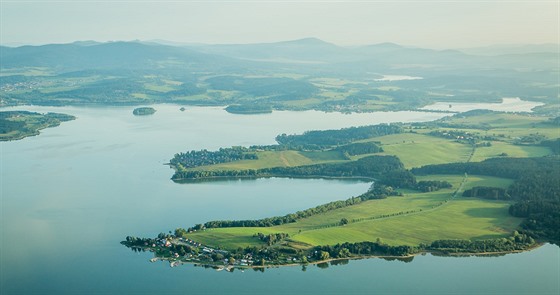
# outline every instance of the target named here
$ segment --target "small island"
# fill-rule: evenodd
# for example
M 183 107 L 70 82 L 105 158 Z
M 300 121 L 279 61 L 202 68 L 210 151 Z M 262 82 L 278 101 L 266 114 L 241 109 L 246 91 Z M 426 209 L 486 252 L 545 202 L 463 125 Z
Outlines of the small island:
M 182 183 L 227 179 L 279 177 L 354 179 L 371 183 L 369 189 L 361 194 L 281 216 L 276 216 L 253 220 L 212 220 L 148 238 L 129 236 L 121 243 L 135 251 L 149 251 L 155 253 L 151 261 L 164 260 L 175 266 L 186 262 L 217 269 L 254 268 L 316 263 L 372 257 L 411 260 L 416 255 L 428 252 L 437 255 L 457 256 L 472 255 L 501 255 L 533 249 L 544 243 L 560 243 L 560 142 L 557 131 L 557 118 L 537 117 L 526 114 L 512 114 L 488 111 L 472 111 L 425 123 L 394 124 L 354 127 L 337 130 L 310 131 L 297 135 L 280 134 L 276 137 L 277 145 L 222 148 L 216 151 L 201 150 L 177 153 L 169 163 L 175 172 L 171 180 Z M 505 152 L 512 157 L 501 156 Z
M 154 108 L 150 107 L 138 107 L 133 110 L 133 114 L 137 116 L 141 116 L 150 115 L 154 114 L 156 111 Z
M 44 114 L 26 111 L 5 111 L 0 113 L 0 141 L 20 140 L 26 137 L 38 135 L 40 134 L 39 130 L 51 127 L 59 126 L 63 122 L 64 122 L 76 119 L 75 117 L 70 115 L 57 113 L 48 113 Z
M 272 107 L 268 105 L 264 104 L 253 103 L 253 104 L 234 105 L 230 105 L 225 108 L 225 109 L 228 113 L 237 114 L 263 114 L 272 113 Z

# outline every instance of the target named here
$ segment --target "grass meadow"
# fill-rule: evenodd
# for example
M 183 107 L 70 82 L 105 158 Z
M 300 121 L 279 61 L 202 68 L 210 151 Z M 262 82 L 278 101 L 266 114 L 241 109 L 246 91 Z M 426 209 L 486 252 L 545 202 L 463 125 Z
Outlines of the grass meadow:
M 449 199 L 462 180 L 462 176 L 446 175 L 422 176 L 422 179 L 435 179 L 451 181 L 453 188 L 429 193 L 407 193 L 401 197 L 391 197 L 386 199 L 366 201 L 356 205 L 338 209 L 299 220 L 294 223 L 271 227 L 222 228 L 205 230 L 190 234 L 189 238 L 207 245 L 231 249 L 241 247 L 262 245 L 261 241 L 252 236 L 257 233 L 289 233 L 291 241 L 301 246 L 329 245 L 346 242 L 375 241 L 379 239 L 391 245 L 416 245 L 440 239 L 482 239 L 509 236 L 522 220 L 508 215 L 509 202 L 466 198 L 459 196 L 451 200 Z M 506 187 L 513 182 L 509 179 L 481 176 L 469 176 L 464 188 L 482 185 Z M 337 225 L 342 218 L 350 220 L 349 224 L 343 226 Z

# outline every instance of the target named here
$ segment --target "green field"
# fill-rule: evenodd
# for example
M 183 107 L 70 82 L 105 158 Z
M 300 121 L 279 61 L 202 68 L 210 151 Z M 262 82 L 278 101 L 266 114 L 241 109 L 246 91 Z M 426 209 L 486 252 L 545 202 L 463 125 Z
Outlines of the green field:
M 436 210 L 411 214 L 404 216 L 390 217 L 386 219 L 381 219 L 348 224 L 348 225 L 304 232 L 293 237 L 295 241 L 302 242 L 312 245 L 329 245 L 346 242 L 374 241 L 378 238 L 391 245 L 417 245 L 421 243 L 428 243 L 440 239 L 485 239 L 509 236 L 522 220 L 508 215 L 509 203 L 467 199 L 461 199 L 448 202 Z
M 498 157 L 504 152 L 508 157 L 540 157 L 550 155 L 551 151 L 548 147 L 528 145 L 516 145 L 505 142 L 495 141 L 490 142 L 492 145 L 488 147 L 478 147 L 475 151 L 474 155 L 470 161 L 482 161 L 489 158 Z
M 430 164 L 437 164 L 467 161 L 472 151 L 472 147 L 466 144 L 458 143 L 452 140 L 440 138 L 432 136 L 412 133 L 404 133 L 372 138 L 365 141 L 379 141 L 384 152 L 379 155 L 394 155 L 398 157 L 407 169 Z M 288 150 L 284 151 L 265 151 L 257 152 L 258 160 L 245 160 L 198 167 L 193 169 L 214 171 L 215 170 L 236 170 L 259 169 L 275 167 L 288 167 L 326 163 L 331 163 L 349 161 L 338 151 L 303 151 Z M 364 154 L 362 155 L 352 156 L 350 160 L 355 160 L 373 154 Z M 540 150 L 547 151 L 547 148 L 539 147 L 534 150 Z
M 307 165 L 322 163 L 347 161 L 342 156 L 340 152 L 335 151 L 319 152 L 321 151 L 304 152 L 288 150 L 286 151 L 265 151 L 257 152 L 259 160 L 245 160 L 198 167 L 193 169 L 207 170 L 211 171 L 216 170 L 238 170 L 259 169 L 275 167 L 289 167 Z
M 272 227 L 216 228 L 190 233 L 189 237 L 206 245 L 231 249 L 240 247 L 264 245 L 254 234 L 288 233 L 291 237 L 282 245 L 300 249 L 320 245 L 332 245 L 345 242 L 375 241 L 379 239 L 390 245 L 417 245 L 443 239 L 489 239 L 509 236 L 521 223 L 522 219 L 510 216 L 508 212 L 510 202 L 461 197 L 462 191 L 477 186 L 488 186 L 506 189 L 513 183 L 512 179 L 486 176 L 468 175 L 465 181 L 465 175 L 428 175 L 415 177 L 417 181 L 430 180 L 446 181 L 452 184 L 452 188 L 426 193 L 422 193 L 410 188 L 398 190 L 404 195 L 377 200 L 371 200 L 304 218 L 295 222 Z M 445 124 L 424 125 L 419 128 L 404 125 L 405 132 L 365 139 L 358 142 L 374 141 L 385 151 L 381 154 L 397 156 L 407 169 L 426 165 L 485 160 L 496 157 L 539 157 L 551 155 L 552 150 L 536 142 L 532 144 L 520 143 L 526 135 L 542 140 L 559 138 L 558 128 L 550 123 L 548 118 L 517 114 L 493 113 L 467 117 L 457 116 L 443 119 Z M 239 161 L 195 168 L 205 170 L 238 170 L 277 167 L 289 167 L 322 163 L 331 163 L 356 160 L 372 154 L 352 155 L 349 160 L 337 149 L 318 151 L 257 151 L 259 159 Z M 450 131 L 470 137 L 472 141 L 458 139 L 454 135 L 447 139 L 445 133 Z M 344 226 L 340 224 L 341 219 L 346 219 L 350 222 Z M 439 135 L 428 135 L 434 131 L 440 131 Z
M 463 162 L 467 161 L 472 150 L 471 146 L 464 144 L 458 143 L 452 140 L 422 134 L 408 133 L 403 133 L 379 137 L 375 137 L 375 141 L 379 141 L 386 154 L 398 156 L 407 169 L 430 164 L 439 164 L 457 162 Z
M 371 138 L 359 142 L 375 141 L 385 150 L 381 155 L 393 155 L 398 157 L 407 169 L 419 167 L 426 165 L 473 161 L 477 162 L 496 157 L 538 157 L 550 155 L 552 151 L 547 147 L 536 144 L 518 143 L 525 136 L 535 135 L 547 139 L 554 139 L 560 137 L 560 132 L 558 128 L 548 122 L 548 118 L 506 113 L 492 113 L 479 115 L 466 118 L 460 116 L 442 119 L 447 124 L 453 124 L 458 128 L 444 128 L 436 125 L 425 128 L 416 129 L 413 133 L 407 132 Z M 283 151 L 263 151 L 257 152 L 259 160 L 245 160 L 193 168 L 199 170 L 236 170 L 259 169 L 275 167 L 288 167 L 348 161 L 341 153 L 335 150 L 327 151 L 306 151 L 287 150 Z M 444 132 L 452 131 L 468 133 L 481 138 L 492 136 L 492 140 L 479 139 L 479 142 L 488 142 L 490 146 L 479 146 L 473 151 L 472 145 L 466 142 L 460 142 L 456 140 L 427 134 L 438 130 Z M 350 160 L 355 160 L 372 154 L 350 156 Z
M 550 124 L 547 117 L 535 116 L 511 113 L 493 113 L 467 117 L 458 116 L 444 119 L 441 121 L 465 126 L 460 128 L 440 128 L 443 129 L 466 129 L 470 126 L 475 128 L 470 130 L 481 135 L 497 136 L 501 140 L 511 142 L 520 137 L 532 134 L 541 134 L 548 138 L 552 139 L 560 137 L 560 131 L 557 125 Z M 481 127 L 485 129 L 476 129 Z
M 462 176 L 441 175 L 422 176 L 422 180 L 431 179 L 446 180 L 453 184 L 454 188 L 428 193 L 408 193 L 401 197 L 392 197 L 380 200 L 371 200 L 355 205 L 334 210 L 299 220 L 294 223 L 271 227 L 248 228 L 224 228 L 210 229 L 189 234 L 189 238 L 207 245 L 230 249 L 263 244 L 252 235 L 260 232 L 265 234 L 282 232 L 290 234 L 289 243 L 294 243 L 299 247 L 303 246 L 330 245 L 346 242 L 375 241 L 379 238 L 390 245 L 416 245 L 440 239 L 483 239 L 508 236 L 520 223 L 521 219 L 509 216 L 508 211 L 510 203 L 501 201 L 491 201 L 479 199 L 466 199 L 460 196 L 450 201 L 452 194 L 462 180 Z M 513 180 L 493 177 L 469 176 L 464 190 L 474 186 L 486 186 L 507 187 Z M 351 222 L 344 226 L 337 225 L 342 218 L 347 218 Z

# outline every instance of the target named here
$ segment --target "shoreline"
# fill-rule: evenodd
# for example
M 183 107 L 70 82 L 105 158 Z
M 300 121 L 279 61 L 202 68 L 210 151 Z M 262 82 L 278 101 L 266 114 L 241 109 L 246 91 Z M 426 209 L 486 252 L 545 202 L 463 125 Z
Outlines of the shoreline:
M 368 177 L 362 176 L 330 176 L 310 175 L 304 176 L 282 175 L 261 175 L 259 176 L 217 176 L 198 178 L 179 178 L 175 179 L 171 178 L 172 181 L 178 183 L 185 183 L 209 181 L 230 180 L 254 180 L 264 178 L 282 178 L 305 179 L 319 179 L 342 180 L 355 180 L 367 182 L 375 181 L 376 179 Z M 163 165 L 168 165 L 172 167 L 174 166 L 168 163 Z
M 325 260 L 313 261 L 305 263 L 295 263 L 295 262 L 279 264 L 251 265 L 211 264 L 207 264 L 196 261 L 186 261 L 169 257 L 154 257 L 149 260 L 151 262 L 162 261 L 166 261 L 170 263 L 171 267 L 175 267 L 182 264 L 192 264 L 193 266 L 197 266 L 219 270 L 228 269 L 259 269 L 302 266 L 315 265 L 334 262 L 337 261 L 344 261 L 370 259 L 401 260 L 412 259 L 417 256 L 423 256 L 427 254 L 438 257 L 453 257 L 457 258 L 466 257 L 484 257 L 501 256 L 509 254 L 516 254 L 531 251 L 541 247 L 547 243 L 540 242 L 526 249 L 520 250 L 503 251 L 495 252 L 464 252 L 450 253 L 438 250 L 426 250 L 413 254 L 401 256 L 381 255 L 371 255 L 355 256 L 340 258 L 330 258 Z

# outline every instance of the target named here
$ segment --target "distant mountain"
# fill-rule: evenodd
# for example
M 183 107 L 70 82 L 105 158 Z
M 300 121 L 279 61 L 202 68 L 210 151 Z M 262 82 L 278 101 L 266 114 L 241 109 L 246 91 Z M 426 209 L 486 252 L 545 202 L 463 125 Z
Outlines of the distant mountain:
M 190 46 L 190 48 L 212 54 L 216 54 L 248 60 L 289 63 L 329 63 L 347 59 L 350 53 L 348 49 L 314 38 L 306 38 L 297 40 L 272 43 L 242 44 L 195 45 Z
M 385 72 L 398 69 L 408 74 L 417 73 L 416 68 L 446 68 L 455 69 L 459 67 L 470 67 L 478 57 L 473 57 L 458 51 L 448 50 L 439 51 L 437 50 L 407 47 L 392 43 L 385 43 L 354 47 L 343 47 L 314 38 L 306 38 L 297 40 L 269 43 L 243 44 L 199 45 L 186 46 L 193 50 L 209 54 L 220 55 L 247 61 L 281 64 L 292 69 L 298 68 L 303 71 L 310 70 L 352 75 L 362 75 L 367 72 Z
M 144 70 L 148 72 L 167 71 L 171 70 L 188 73 L 237 74 L 269 74 L 275 72 L 296 73 L 308 76 L 323 75 L 354 77 L 363 77 L 366 73 L 429 76 L 453 74 L 460 72 L 464 74 L 477 74 L 482 68 L 486 71 L 540 68 L 549 68 L 558 62 L 558 55 L 554 53 L 523 53 L 531 51 L 553 50 L 553 45 L 525 46 L 499 50 L 503 55 L 489 56 L 474 55 L 456 50 L 436 50 L 401 46 L 393 43 L 385 43 L 354 47 L 343 47 L 314 38 L 303 39 L 273 43 L 208 45 L 204 44 L 182 44 L 158 40 L 152 41 L 114 42 L 100 43 L 93 41 L 80 41 L 69 44 L 53 44 L 40 46 L 0 47 L 1 69 L 28 67 L 47 67 L 58 73 L 105 70 L 118 71 Z M 479 49 L 488 52 L 497 52 L 498 47 Z M 506 52 L 523 52 L 518 54 L 503 54 Z M 159 43 L 176 44 L 164 45 Z
M 160 62 L 177 62 L 202 65 L 206 66 L 221 63 L 231 62 L 231 60 L 224 57 L 205 54 L 186 48 L 134 42 L 118 42 L 98 43 L 90 41 L 67 44 L 55 44 L 39 46 L 5 47 L 0 47 L 1 68 L 31 67 L 48 67 L 64 71 L 88 69 L 120 69 L 125 68 L 129 69 L 148 68 L 156 67 Z

